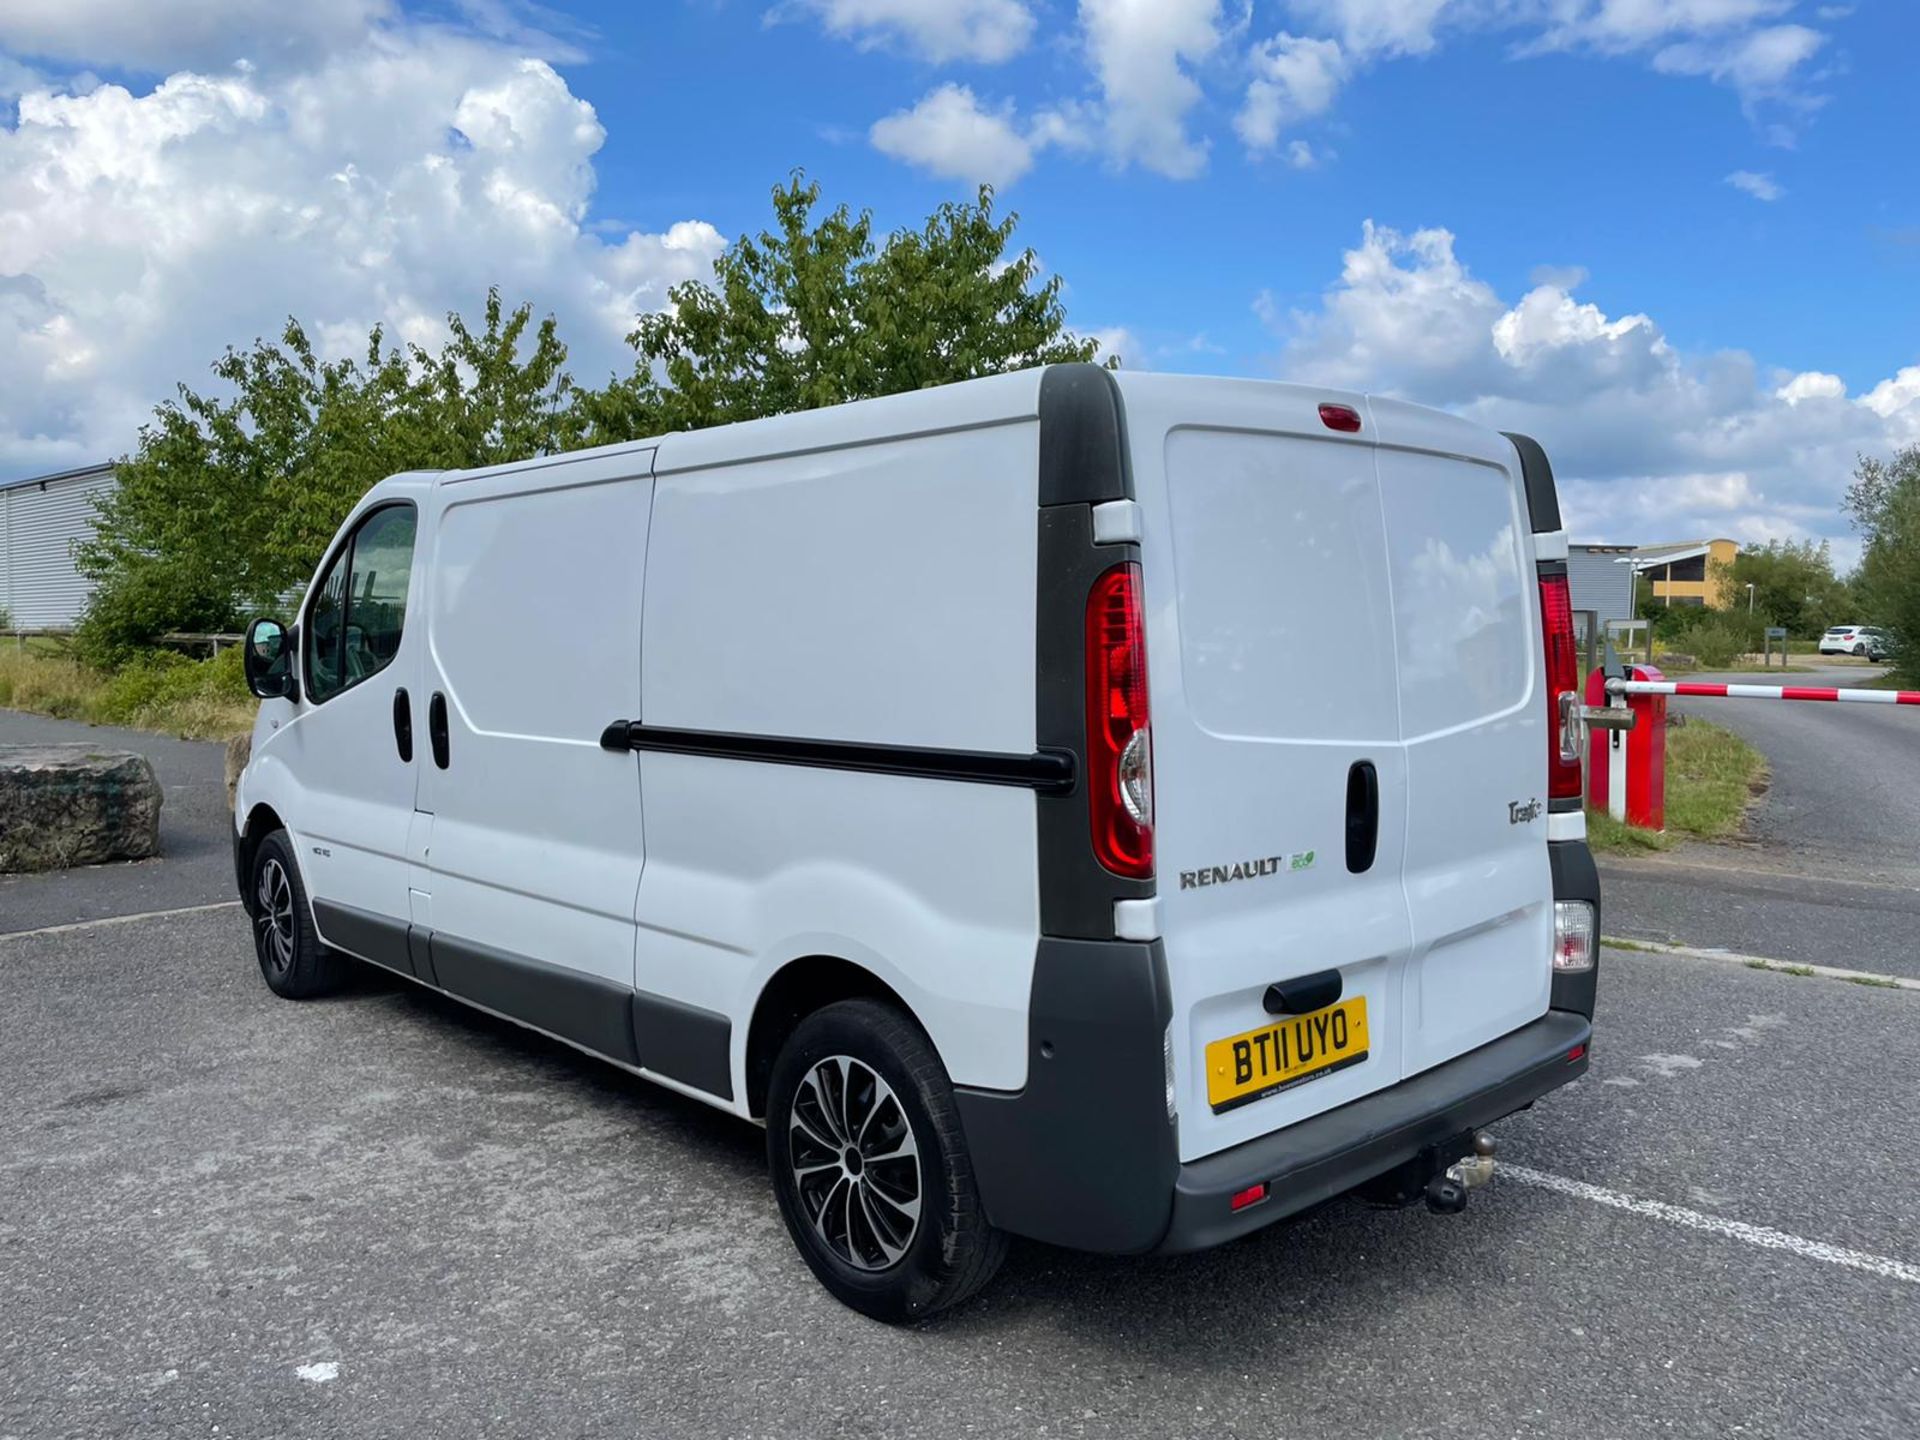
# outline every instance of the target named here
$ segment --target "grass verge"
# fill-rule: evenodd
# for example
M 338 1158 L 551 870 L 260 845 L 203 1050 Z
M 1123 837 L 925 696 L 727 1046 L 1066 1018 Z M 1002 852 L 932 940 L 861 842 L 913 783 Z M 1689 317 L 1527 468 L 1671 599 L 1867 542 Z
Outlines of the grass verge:
M 1895 690 L 1920 688 L 1920 679 L 1912 676 L 1903 676 L 1897 672 L 1889 671 L 1857 682 L 1860 688 L 1883 690 Z
M 1738 833 L 1753 800 L 1764 790 L 1768 772 L 1764 755 L 1731 731 L 1713 723 L 1690 718 L 1679 724 L 1670 716 L 1667 734 L 1666 775 L 1666 832 L 1658 833 L 1630 827 L 1603 812 L 1588 809 L 1588 842 L 1596 852 L 1635 854 L 1666 850 L 1687 839 L 1723 840 Z
M 22 652 L 0 642 L 0 706 L 62 718 L 162 732 L 190 739 L 222 740 L 251 728 L 257 703 L 245 688 L 240 647 L 232 646 L 213 659 L 199 660 L 157 651 L 112 672 L 96 670 L 63 653 L 30 648 Z

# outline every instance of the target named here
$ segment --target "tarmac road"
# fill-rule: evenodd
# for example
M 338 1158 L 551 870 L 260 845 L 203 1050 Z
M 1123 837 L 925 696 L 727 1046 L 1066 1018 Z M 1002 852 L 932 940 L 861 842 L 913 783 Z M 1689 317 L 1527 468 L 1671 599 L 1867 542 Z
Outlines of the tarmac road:
M 1768 756 L 1772 788 L 1753 816 L 1749 841 L 1729 846 L 1691 845 L 1673 856 L 1640 861 L 1609 857 L 1602 863 L 1609 935 L 1717 947 L 1799 963 L 1819 963 L 1920 977 L 1920 708 L 1740 700 L 1690 699 L 1671 702 L 1676 713 L 1707 718 L 1738 732 Z M 1794 684 L 1855 685 L 1875 670 L 1826 666 L 1816 674 L 1785 677 Z M 1761 675 L 1713 675 L 1701 679 L 1768 683 Z
M 1911 1176 L 1920 1130 L 1909 1079 L 1920 1064 L 1920 994 L 1637 954 L 1608 954 L 1593 1071 L 1498 1130 L 1506 1174 L 1458 1217 L 1367 1210 L 1347 1201 L 1212 1254 L 1169 1260 L 1104 1259 L 1018 1244 L 996 1285 L 941 1324 L 891 1331 L 843 1310 L 812 1282 L 781 1228 L 764 1175 L 760 1131 L 398 981 L 370 980 L 343 999 L 303 1004 L 275 1000 L 258 979 L 240 913 L 224 909 L 0 941 L 0 1436 L 1291 1436 L 1910 1436 L 1920 1429 L 1920 1200 Z
M 0 933 L 124 914 L 233 899 L 235 886 L 224 786 L 224 751 L 221 745 L 175 739 L 146 732 L 94 726 L 0 709 L 0 744 L 83 744 L 101 749 L 130 750 L 147 756 L 163 789 L 160 831 L 162 858 L 151 861 L 31 875 L 0 876 Z
M 0 936 L 0 1437 L 209 1436 L 1286 1436 L 1910 1436 L 1920 1433 L 1920 1119 L 1910 1079 L 1920 1065 L 1920 994 L 1623 951 L 1606 954 L 1593 1072 L 1500 1128 L 1502 1178 L 1459 1218 L 1336 1205 L 1223 1250 L 1174 1260 L 1105 1259 L 1019 1244 L 996 1285 L 943 1323 L 915 1332 L 873 1326 L 830 1301 L 794 1255 L 769 1196 L 758 1130 L 400 981 L 369 977 L 344 998 L 302 1005 L 275 1000 L 258 979 L 238 907 Z M 193 798 L 169 805 L 169 858 L 149 865 L 0 883 L 0 931 L 230 898 L 217 750 L 135 737 Z M 1609 867 L 1608 930 L 1645 925 L 1655 885 L 1705 893 L 1677 918 L 1790 937 L 1773 879 L 1741 896 L 1742 876 L 1621 880 Z M 1687 930 L 1693 944 L 1732 944 L 1727 931 Z

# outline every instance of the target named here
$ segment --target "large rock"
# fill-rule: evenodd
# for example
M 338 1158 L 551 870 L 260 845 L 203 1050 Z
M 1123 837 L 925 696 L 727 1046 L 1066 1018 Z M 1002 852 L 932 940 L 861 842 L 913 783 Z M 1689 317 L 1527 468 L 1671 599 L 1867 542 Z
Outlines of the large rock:
M 145 756 L 129 752 L 104 752 L 83 745 L 65 746 L 0 746 L 0 873 L 34 871 L 153 856 L 158 853 L 158 820 L 164 795 Z

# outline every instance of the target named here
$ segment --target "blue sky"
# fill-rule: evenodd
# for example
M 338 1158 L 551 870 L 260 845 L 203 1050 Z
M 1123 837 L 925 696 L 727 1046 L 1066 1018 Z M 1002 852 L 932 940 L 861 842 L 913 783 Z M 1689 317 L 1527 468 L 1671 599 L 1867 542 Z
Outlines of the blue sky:
M 742 231 L 766 222 L 768 188 L 796 166 L 893 227 L 988 179 L 1023 217 L 1019 236 L 1067 281 L 1069 318 L 1136 366 L 1272 376 L 1389 391 L 1539 434 L 1557 456 L 1575 526 L 1588 538 L 1829 536 L 1844 560 L 1853 546 L 1835 505 L 1855 453 L 1920 441 L 1920 89 L 1910 79 L 1920 6 L 1900 0 L 1063 0 L 551 0 L 544 9 L 507 0 L 143 0 L 10 0 L 0 12 L 0 478 L 126 450 L 142 416 L 220 353 L 299 314 L 327 347 L 344 349 L 373 322 L 430 342 L 450 307 L 472 311 L 489 282 L 560 316 L 583 377 L 623 364 L 622 332 Z

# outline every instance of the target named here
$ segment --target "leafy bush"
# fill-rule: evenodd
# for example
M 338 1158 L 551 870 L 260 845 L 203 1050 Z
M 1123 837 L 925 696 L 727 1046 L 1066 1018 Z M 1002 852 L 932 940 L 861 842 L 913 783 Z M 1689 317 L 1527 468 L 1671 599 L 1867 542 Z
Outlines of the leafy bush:
M 1757 647 L 1760 624 L 1744 614 L 1709 611 L 1693 611 L 1694 622 L 1672 636 L 1675 647 L 1694 655 L 1701 667 L 1709 670 L 1726 668 Z
M 198 660 L 167 652 L 148 652 L 109 672 L 69 656 L 0 649 L 0 705 L 69 719 L 162 731 L 194 738 L 221 739 L 249 728 L 257 703 L 245 689 L 241 648 L 233 645 L 212 659 Z

